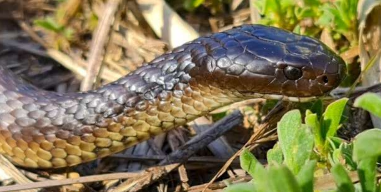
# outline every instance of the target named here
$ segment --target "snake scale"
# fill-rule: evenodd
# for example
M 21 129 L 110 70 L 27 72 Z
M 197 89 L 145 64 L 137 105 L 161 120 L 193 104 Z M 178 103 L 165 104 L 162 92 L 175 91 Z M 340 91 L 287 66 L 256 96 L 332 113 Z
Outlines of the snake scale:
M 217 108 L 242 100 L 261 97 L 266 98 L 287 99 L 293 101 L 305 101 L 323 95 L 338 86 L 345 73 L 345 62 L 321 42 L 315 39 L 272 27 L 260 25 L 243 25 L 229 30 L 196 39 L 160 56 L 120 79 L 97 89 L 85 92 L 62 94 L 41 90 L 17 78 L 6 69 L 0 67 L 0 152 L 17 165 L 32 168 L 55 168 L 72 166 L 116 153 L 159 134 L 184 124 Z

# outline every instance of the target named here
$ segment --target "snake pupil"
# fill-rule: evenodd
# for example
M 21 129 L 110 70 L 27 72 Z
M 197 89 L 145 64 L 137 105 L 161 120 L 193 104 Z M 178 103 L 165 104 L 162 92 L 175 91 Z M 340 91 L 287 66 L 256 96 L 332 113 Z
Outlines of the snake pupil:
M 302 78 L 302 70 L 298 68 L 290 66 L 286 66 L 288 67 L 284 68 L 284 73 L 287 79 L 292 80 L 296 80 L 300 78 L 301 76 Z

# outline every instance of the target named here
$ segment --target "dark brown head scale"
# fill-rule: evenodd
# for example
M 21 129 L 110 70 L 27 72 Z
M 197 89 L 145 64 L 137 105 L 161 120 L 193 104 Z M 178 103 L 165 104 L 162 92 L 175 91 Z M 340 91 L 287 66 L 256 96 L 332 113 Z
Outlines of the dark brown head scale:
M 201 65 L 196 63 L 199 67 L 195 75 L 222 88 L 233 89 L 245 93 L 257 93 L 264 94 L 283 95 L 291 97 L 301 97 L 320 96 L 338 86 L 345 73 L 345 65 L 344 61 L 325 45 L 318 40 L 308 37 L 299 35 L 283 30 L 277 28 L 260 25 L 244 25 L 224 32 L 215 34 L 209 37 L 215 41 L 206 43 L 207 59 L 203 59 Z
M 287 80 L 282 85 L 282 91 L 285 95 L 299 97 L 320 96 L 325 94 L 338 86 L 345 75 L 345 62 L 330 49 L 321 42 L 313 38 L 302 36 L 301 39 L 293 43 L 285 42 L 286 53 L 282 59 L 277 64 L 278 68 L 283 69 L 283 74 Z

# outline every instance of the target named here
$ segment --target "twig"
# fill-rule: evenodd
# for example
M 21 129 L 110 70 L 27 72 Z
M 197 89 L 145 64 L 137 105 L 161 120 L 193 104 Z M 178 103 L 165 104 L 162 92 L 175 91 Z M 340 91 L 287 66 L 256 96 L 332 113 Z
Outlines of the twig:
M 1 39 L 1 44 L 3 44 L 10 47 L 20 50 L 32 53 L 39 56 L 44 57 L 50 57 L 42 50 L 40 50 L 36 48 L 32 45 L 30 44 L 20 43 L 12 40 L 6 39 Z
M 356 99 L 358 97 L 367 92 L 380 93 L 381 91 L 381 83 L 379 83 L 374 85 L 365 87 L 358 87 L 349 94 L 349 98 L 352 100 Z M 350 90 L 350 88 L 339 88 L 337 89 L 333 90 L 331 94 L 334 99 L 340 99 L 338 98 L 348 97 L 348 93 Z
M 47 49 L 46 51 L 50 57 L 57 61 L 62 65 L 74 73 L 80 76 L 80 77 L 84 77 L 86 74 L 86 70 L 82 67 L 77 64 L 72 58 L 65 54 L 60 51 L 53 49 Z
M 85 78 L 82 82 L 81 87 L 81 91 L 86 91 L 91 89 L 100 70 L 103 58 L 104 46 L 108 37 L 109 31 L 112 24 L 114 20 L 114 16 L 119 4 L 120 4 L 121 0 L 108 0 L 104 9 L 103 14 L 100 20 L 91 43 L 91 49 L 89 55 L 87 72 Z
M 181 164 L 175 163 L 177 164 L 171 164 L 169 165 L 156 167 L 150 168 L 146 171 L 146 173 L 137 177 L 132 178 L 123 183 L 117 187 L 111 190 L 108 191 L 113 192 L 127 191 L 132 192 L 141 190 L 142 188 L 155 181 L 156 181 L 163 176 L 166 175 L 178 167 Z
M 208 145 L 207 144 L 208 149 L 212 152 L 212 154 L 218 158 L 228 158 L 232 156 L 235 152 L 227 141 L 225 137 L 221 136 L 212 142 Z M 205 117 L 200 117 L 193 121 L 193 125 L 191 125 L 194 131 L 198 134 L 200 134 L 205 131 L 208 130 L 209 125 L 212 123 L 210 120 Z
M 184 191 L 187 191 L 189 188 L 190 187 L 188 181 L 189 183 L 189 178 L 187 174 L 187 171 L 184 165 L 180 165 L 182 166 L 179 166 L 178 170 L 181 183 L 183 184 L 181 185 Z
M 39 50 L 35 48 L 31 47 L 24 47 L 22 43 L 20 45 L 13 43 L 15 49 L 16 48 L 33 53 L 37 55 L 45 57 L 49 56 L 62 65 L 76 74 L 80 78 L 86 77 L 86 70 L 83 68 L 86 67 L 86 62 L 79 58 L 73 58 L 76 56 L 70 56 L 58 50 L 52 48 L 41 38 L 38 35 L 27 23 L 23 21 L 19 21 L 19 26 L 35 41 L 41 45 L 46 49 L 46 53 L 43 53 Z M 121 74 L 113 71 L 106 67 L 102 71 L 101 78 L 109 82 L 114 81 L 121 77 Z M 6 43 L 8 42 L 3 42 Z
M 351 93 L 349 97 L 350 97 L 351 101 L 352 100 L 367 92 L 372 92 L 377 93 L 381 92 L 381 83 L 379 83 L 368 87 L 366 87 L 362 89 L 357 89 Z
M 259 12 L 256 7 L 255 8 L 254 1 L 252 0 L 248 3 L 250 3 L 250 15 L 251 23 L 254 24 L 258 23 L 259 22 L 261 17 Z
M 243 118 L 242 114 L 238 111 L 234 111 L 234 112 L 225 117 L 214 124 L 208 130 L 197 136 L 188 141 L 185 145 L 182 146 L 177 150 L 169 154 L 167 158 L 159 163 L 161 165 L 172 163 L 183 163 L 191 156 L 199 150 L 207 145 L 222 135 L 226 132 L 242 122 Z
M 67 56 L 64 52 L 59 52 L 57 50 L 49 49 L 48 52 L 50 56 L 54 59 L 59 62 L 63 62 L 60 64 L 64 66 L 69 66 L 66 68 L 71 69 L 68 67 L 82 68 L 81 70 L 85 71 L 85 73 L 80 77 L 85 77 L 86 73 L 85 69 L 87 65 L 86 61 L 74 54 L 70 53 Z M 107 66 L 103 66 L 102 68 L 102 72 L 100 75 L 101 78 L 106 81 L 111 82 L 116 80 L 123 76 L 123 75 L 114 71 L 110 70 Z M 62 60 L 58 60 L 60 59 L 60 55 L 64 56 L 67 59 Z M 69 63 L 70 59 L 71 60 L 73 64 Z M 58 52 L 55 54 L 53 54 L 53 52 Z
M 270 125 L 278 120 L 286 110 L 285 109 L 281 100 L 280 103 L 273 108 L 265 118 L 263 122 L 259 127 L 258 131 L 255 132 L 240 150 L 237 151 L 225 164 L 219 171 L 208 183 L 204 188 L 202 191 L 206 191 L 210 185 L 226 171 L 233 161 L 236 158 L 240 155 L 244 148 L 251 146 L 258 140 L 260 139 L 269 132 L 271 132 L 274 130 L 268 130 L 269 125 Z
M 239 176 L 235 178 L 230 178 L 223 181 L 221 181 L 214 183 L 209 186 L 209 188 L 213 190 L 216 189 L 221 189 L 227 187 L 227 183 L 228 183 L 232 184 L 237 183 L 247 182 L 253 179 L 252 178 L 250 175 L 245 175 L 247 176 Z M 193 186 L 189 188 L 188 192 L 198 192 L 202 191 L 202 189 L 208 184 L 203 184 L 199 185 Z
M 117 154 L 108 157 L 106 158 L 110 158 L 123 159 L 131 161 L 161 161 L 165 159 L 167 157 L 164 155 L 152 155 L 148 156 L 144 155 L 121 155 Z M 187 162 L 190 163 L 194 162 L 195 163 L 204 163 L 219 164 L 223 164 L 229 159 L 225 158 L 219 158 L 211 156 L 193 156 L 188 159 Z M 239 161 L 234 161 L 233 163 L 238 165 L 239 163 Z
M 46 49 L 46 52 L 40 50 L 28 44 L 20 43 L 17 42 L 12 40 L 4 40 L 0 38 L 1 39 L 0 43 L 13 48 L 24 51 L 43 57 L 50 57 L 75 74 L 78 75 L 78 78 L 83 78 L 86 74 L 86 70 L 82 66 L 81 62 L 83 61 L 79 59 L 74 59 L 66 54 L 60 51 L 53 49 L 49 49 L 51 48 Z M 108 68 L 105 67 L 102 74 L 101 73 L 101 78 L 109 82 L 114 81 L 121 77 L 122 75 L 113 71 L 112 71 Z
M 0 187 L 0 192 L 16 191 L 23 190 L 40 188 L 53 187 L 67 185 L 79 183 L 86 183 L 100 181 L 108 180 L 121 179 L 133 178 L 139 176 L 146 172 L 144 170 L 143 172 L 135 173 L 119 173 L 103 174 L 99 175 L 87 176 L 76 178 L 71 179 L 53 180 L 48 180 L 39 182 L 24 184 L 15 185 Z
M 180 129 L 176 129 L 171 131 L 168 133 L 168 144 L 172 151 L 176 151 L 177 150 L 183 145 L 186 143 L 185 136 L 185 132 Z M 178 184 L 175 191 L 187 191 L 187 190 L 189 187 L 188 181 L 189 181 L 186 169 L 183 163 L 177 169 L 178 174 L 180 179 L 180 183 L 182 184 Z M 170 138 L 174 137 L 177 139 L 172 139 Z
M 33 184 L 32 181 L 31 181 L 27 178 L 11 163 L 7 160 L 4 156 L 0 155 L 0 168 L 16 181 L 18 183 L 21 185 L 29 185 Z M 39 191 L 37 189 L 33 189 L 33 190 L 24 191 L 27 192 L 35 192 Z M 1 189 L 4 187 L 0 187 L 0 191 L 10 191 L 9 189 L 3 190 Z M 24 189 L 17 189 L 20 190 L 26 190 Z M 8 186 L 6 187 L 10 187 L 12 186 Z M 28 188 L 31 189 L 33 188 Z M 5 186 L 4 188 L 6 188 Z
M 171 167 L 165 169 L 161 169 L 156 172 L 150 172 L 145 175 L 141 177 L 135 178 L 133 180 L 129 180 L 122 184 L 117 187 L 114 191 L 125 191 L 129 190 L 131 192 L 140 190 L 152 183 L 156 181 L 163 176 L 167 174 L 180 166 L 182 162 L 186 161 L 189 157 L 195 153 L 200 149 L 204 147 L 214 140 L 219 137 L 227 131 L 231 129 L 236 125 L 242 122 L 243 116 L 239 111 L 234 111 L 234 112 L 215 123 L 209 130 L 204 132 L 200 135 L 193 138 L 184 145 L 177 150 L 168 155 L 169 156 L 158 164 L 163 165 L 171 163 L 176 162 L 175 164 L 170 164 Z
M 51 47 L 43 40 L 43 39 L 39 37 L 36 33 L 25 21 L 19 20 L 18 23 L 20 27 L 21 28 L 35 41 L 41 45 L 45 48 L 47 49 Z
M 176 47 L 184 43 L 194 39 L 198 37 L 199 35 L 195 29 L 194 29 L 186 22 L 174 11 L 168 6 L 164 0 L 137 0 L 140 10 L 144 17 L 158 37 L 169 43 L 170 47 Z

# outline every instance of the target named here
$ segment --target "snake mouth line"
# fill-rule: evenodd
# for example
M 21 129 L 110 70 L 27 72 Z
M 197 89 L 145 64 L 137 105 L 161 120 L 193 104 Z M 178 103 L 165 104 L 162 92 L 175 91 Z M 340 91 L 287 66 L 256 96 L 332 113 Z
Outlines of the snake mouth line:
M 249 98 L 259 98 L 275 100 L 279 100 L 295 102 L 307 102 L 312 101 L 317 99 L 319 98 L 315 96 L 303 97 L 295 97 L 282 95 L 272 94 L 261 94 L 257 93 L 251 94 L 246 95 L 244 92 L 243 94 L 247 96 Z
M 263 98 L 268 99 L 281 100 L 295 102 L 307 102 L 312 101 L 317 99 L 318 98 L 313 96 L 309 97 L 290 97 L 282 95 L 265 94 L 264 96 L 263 94 Z
M 274 94 L 265 94 L 255 93 L 242 91 L 239 93 L 243 95 L 245 99 L 251 99 L 258 98 L 276 100 L 281 100 L 295 102 L 307 102 L 311 101 L 316 100 L 321 97 L 325 97 L 323 96 L 318 96 L 320 97 L 315 96 L 299 97 L 290 96 Z

